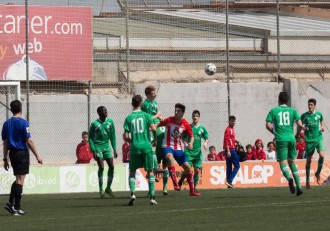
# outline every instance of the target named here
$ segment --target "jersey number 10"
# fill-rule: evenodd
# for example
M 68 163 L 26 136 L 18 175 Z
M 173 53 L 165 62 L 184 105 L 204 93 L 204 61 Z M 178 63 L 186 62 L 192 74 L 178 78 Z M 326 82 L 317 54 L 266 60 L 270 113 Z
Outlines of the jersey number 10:
M 143 118 L 139 118 L 137 119 L 133 119 L 132 122 L 134 129 L 134 133 L 143 133 L 144 131 L 144 127 Z
M 280 122 L 279 120 L 279 125 L 290 125 L 290 116 L 289 112 L 279 112 L 278 114 L 279 118 Z

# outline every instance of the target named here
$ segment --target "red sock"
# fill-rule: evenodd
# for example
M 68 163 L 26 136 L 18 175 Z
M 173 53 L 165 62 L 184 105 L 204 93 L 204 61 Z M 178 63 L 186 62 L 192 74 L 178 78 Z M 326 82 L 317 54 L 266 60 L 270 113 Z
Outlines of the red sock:
M 193 192 L 194 190 L 194 185 L 193 174 L 191 173 L 189 174 L 187 174 L 186 177 L 187 181 L 189 185 L 190 192 Z
M 177 180 L 175 171 L 175 167 L 173 165 L 172 167 L 168 167 L 170 175 L 174 185 L 176 186 L 177 184 Z

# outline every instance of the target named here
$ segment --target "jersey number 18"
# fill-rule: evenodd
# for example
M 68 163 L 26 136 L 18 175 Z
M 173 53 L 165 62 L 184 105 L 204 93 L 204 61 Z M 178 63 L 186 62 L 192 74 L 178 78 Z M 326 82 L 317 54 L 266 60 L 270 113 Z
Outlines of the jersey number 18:
M 280 121 L 279 120 L 279 125 L 290 125 L 290 116 L 289 112 L 279 112 L 278 114 Z

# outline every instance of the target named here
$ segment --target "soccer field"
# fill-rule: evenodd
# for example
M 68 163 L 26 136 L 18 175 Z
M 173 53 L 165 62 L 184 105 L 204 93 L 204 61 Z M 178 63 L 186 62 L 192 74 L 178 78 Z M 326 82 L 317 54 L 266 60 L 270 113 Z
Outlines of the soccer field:
M 129 199 L 129 192 L 116 192 L 116 198 L 99 199 L 97 193 L 62 194 L 40 195 L 24 195 L 22 207 L 30 213 L 23 217 L 13 217 L 4 209 L 0 210 L 0 218 L 1 230 L 22 230 L 26 231 L 33 230 L 127 230 L 242 230 L 329 230 L 330 224 L 329 214 L 330 210 L 330 195 L 328 186 L 320 186 L 308 191 L 304 190 L 304 194 L 299 197 L 290 193 L 288 188 L 247 188 L 212 190 L 201 190 L 203 197 L 189 197 L 186 190 L 180 192 L 170 191 L 169 196 L 163 196 L 159 191 L 157 198 L 158 205 L 150 205 L 145 192 L 137 192 L 137 199 L 132 207 L 126 206 Z M 3 206 L 7 202 L 8 196 L 0 196 L 0 202 Z

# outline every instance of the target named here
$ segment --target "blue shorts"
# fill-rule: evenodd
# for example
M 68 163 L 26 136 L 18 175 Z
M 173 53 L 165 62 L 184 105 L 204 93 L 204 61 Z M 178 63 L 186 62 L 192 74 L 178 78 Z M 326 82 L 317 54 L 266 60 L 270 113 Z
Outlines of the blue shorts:
M 172 154 L 174 158 L 179 165 L 181 165 L 186 162 L 188 162 L 188 160 L 183 150 L 174 150 L 171 148 L 163 148 L 163 154 L 165 159 L 166 154 L 170 153 L 171 154 Z

